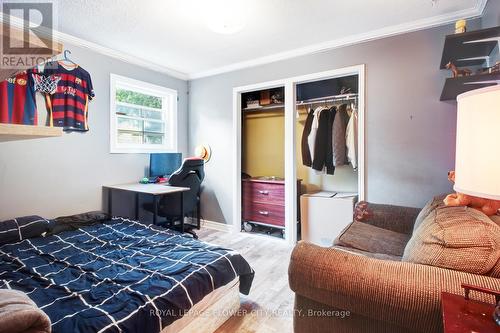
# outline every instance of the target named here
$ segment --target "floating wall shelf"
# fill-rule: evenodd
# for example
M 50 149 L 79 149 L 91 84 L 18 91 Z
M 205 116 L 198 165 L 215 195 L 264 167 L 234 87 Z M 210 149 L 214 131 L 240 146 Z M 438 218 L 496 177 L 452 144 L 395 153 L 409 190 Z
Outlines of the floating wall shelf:
M 458 67 L 477 66 L 484 66 L 488 64 L 487 60 L 495 53 L 494 50 L 498 50 L 497 46 L 500 40 L 500 26 L 496 27 L 478 30 L 464 33 L 448 35 L 446 36 L 440 65 L 440 69 L 445 69 L 448 62 L 450 61 Z M 455 100 L 457 95 L 472 90 L 500 83 L 500 73 L 492 73 L 490 74 L 479 74 L 468 76 L 446 79 L 441 96 L 440 100 Z
M 498 38 L 500 38 L 500 26 L 496 27 L 478 30 L 464 33 L 448 35 L 446 37 L 441 60 L 440 69 L 445 69 L 448 62 L 452 61 L 457 67 L 472 66 L 478 65 L 481 66 L 485 64 L 487 59 L 498 44 Z
M 440 98 L 441 101 L 450 100 L 455 100 L 458 95 L 468 91 L 485 87 L 495 85 L 500 81 L 500 73 L 494 73 L 490 74 L 483 74 L 470 76 L 466 76 L 455 78 L 447 78 Z
M 26 125 L 8 124 L 4 124 L 0 123 L 0 142 L 14 141 L 21 140 L 33 139 L 62 136 L 63 133 L 62 128 L 58 127 L 36 126 Z

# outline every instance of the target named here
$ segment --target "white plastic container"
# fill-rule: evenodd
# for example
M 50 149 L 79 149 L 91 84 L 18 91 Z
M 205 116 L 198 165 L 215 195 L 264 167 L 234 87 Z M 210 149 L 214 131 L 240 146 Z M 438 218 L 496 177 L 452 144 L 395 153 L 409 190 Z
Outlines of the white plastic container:
M 354 206 L 357 201 L 357 194 L 353 193 L 338 193 L 332 197 L 328 196 L 329 193 L 321 192 L 316 194 L 305 194 L 300 196 L 301 214 L 301 239 L 325 247 L 329 247 L 333 245 L 333 241 L 339 236 L 343 229 L 353 222 L 353 212 Z

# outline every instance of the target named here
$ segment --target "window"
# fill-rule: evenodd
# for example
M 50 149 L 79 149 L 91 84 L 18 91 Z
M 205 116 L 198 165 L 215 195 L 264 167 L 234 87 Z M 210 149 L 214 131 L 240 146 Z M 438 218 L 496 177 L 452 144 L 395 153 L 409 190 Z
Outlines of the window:
M 110 153 L 141 153 L 164 152 L 173 152 L 177 150 L 177 91 L 163 87 L 117 75 L 111 74 L 110 81 L 110 106 L 111 111 L 110 122 Z

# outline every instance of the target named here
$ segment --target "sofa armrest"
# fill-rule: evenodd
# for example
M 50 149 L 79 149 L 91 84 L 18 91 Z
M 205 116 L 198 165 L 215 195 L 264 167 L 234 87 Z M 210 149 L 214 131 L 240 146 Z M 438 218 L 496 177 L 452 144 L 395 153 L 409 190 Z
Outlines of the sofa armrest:
M 440 296 L 443 291 L 462 295 L 461 282 L 498 290 L 500 289 L 500 279 L 423 265 L 375 259 L 333 248 L 324 248 L 305 242 L 299 242 L 292 253 L 289 269 L 289 282 L 292 290 L 302 296 L 334 308 L 346 310 L 376 320 L 389 322 L 413 330 L 417 329 L 422 332 L 442 332 Z M 492 300 L 479 295 L 478 299 L 491 302 Z
M 367 224 L 404 234 L 412 234 L 414 224 L 417 217 L 421 210 L 418 208 L 399 206 L 381 204 L 365 203 L 367 206 L 368 212 L 367 216 L 359 221 Z

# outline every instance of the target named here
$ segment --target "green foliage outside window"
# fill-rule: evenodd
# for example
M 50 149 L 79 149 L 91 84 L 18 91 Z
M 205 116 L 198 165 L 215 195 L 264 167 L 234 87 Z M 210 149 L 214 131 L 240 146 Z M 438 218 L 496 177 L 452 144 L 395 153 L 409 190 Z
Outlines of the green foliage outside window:
M 143 106 L 160 109 L 162 108 L 162 99 L 159 97 L 144 94 L 128 90 L 122 89 L 116 89 L 116 100 L 120 102 Z

